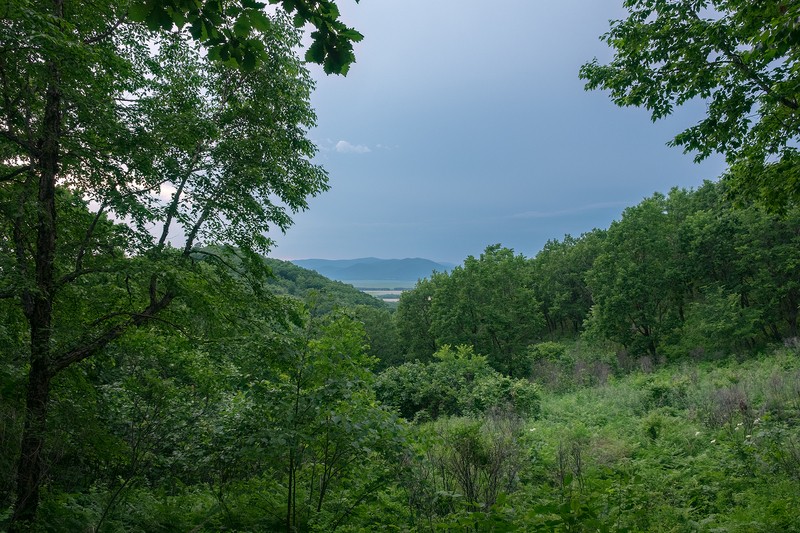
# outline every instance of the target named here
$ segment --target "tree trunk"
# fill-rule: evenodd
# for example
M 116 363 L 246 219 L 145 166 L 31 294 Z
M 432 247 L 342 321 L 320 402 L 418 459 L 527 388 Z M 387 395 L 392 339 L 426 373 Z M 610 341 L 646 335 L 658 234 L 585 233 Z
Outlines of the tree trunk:
M 17 472 L 17 498 L 9 532 L 24 530 L 24 523 L 31 523 L 35 519 L 39 501 L 39 495 L 42 473 L 42 451 L 45 439 L 46 420 L 50 386 L 50 376 L 45 362 L 40 360 L 32 362 L 28 383 L 26 416 L 21 448 L 21 454 Z
M 50 81 L 47 89 L 42 136 L 37 155 L 39 177 L 37 201 L 37 237 L 35 255 L 35 278 L 36 286 L 31 307 L 25 310 L 30 327 L 30 364 L 26 400 L 26 416 L 22 439 L 20 459 L 17 470 L 17 499 L 9 530 L 13 532 L 21 529 L 23 523 L 34 521 L 38 507 L 42 473 L 42 454 L 45 438 L 47 412 L 52 374 L 51 370 L 52 308 L 54 296 L 54 263 L 56 243 L 56 221 L 55 194 L 59 159 L 62 116 L 61 105 L 60 73 L 57 65 L 52 62 L 48 65 Z M 62 0 L 53 0 L 54 14 L 60 18 L 63 14 Z

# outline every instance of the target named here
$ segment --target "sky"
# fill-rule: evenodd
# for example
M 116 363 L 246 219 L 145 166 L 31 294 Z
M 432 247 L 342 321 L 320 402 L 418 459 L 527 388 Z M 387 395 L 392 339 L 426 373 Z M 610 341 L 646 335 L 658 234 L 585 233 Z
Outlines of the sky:
M 271 235 L 277 244 L 271 255 L 280 259 L 381 257 L 390 258 L 420 257 L 459 264 L 469 255 L 477 256 L 490 244 L 499 243 L 532 258 L 548 240 L 608 227 L 624 210 L 656 192 L 667 192 L 673 187 L 697 187 L 706 179 L 716 179 L 725 168 L 719 156 L 695 165 L 692 156 L 665 144 L 678 132 L 699 120 L 705 110 L 702 102 L 691 103 L 667 119 L 653 124 L 646 110 L 616 107 L 603 91 L 586 92 L 577 74 L 581 65 L 595 57 L 603 63 L 611 59 L 611 51 L 598 37 L 608 29 L 609 20 L 625 18 L 621 0 L 360 0 L 338 0 L 343 20 L 366 36 L 355 48 L 356 61 L 347 76 L 325 76 L 319 68 L 311 68 L 318 85 L 311 99 L 317 114 L 317 126 L 308 133 L 320 150 L 315 160 L 328 171 L 331 190 L 309 200 L 309 210 L 294 215 L 294 224 L 285 235 Z

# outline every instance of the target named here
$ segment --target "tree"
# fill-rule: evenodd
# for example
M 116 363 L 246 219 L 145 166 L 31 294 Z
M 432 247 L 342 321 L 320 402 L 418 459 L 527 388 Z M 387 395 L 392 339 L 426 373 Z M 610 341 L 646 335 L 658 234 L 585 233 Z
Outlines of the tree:
M 401 348 L 406 360 L 429 361 L 438 348 L 436 339 L 431 330 L 432 317 L 431 312 L 432 300 L 437 287 L 442 284 L 447 277 L 447 273 L 434 273 L 431 277 L 419 280 L 413 290 L 403 292 L 400 297 L 397 310 L 394 317 L 398 334 L 402 344 Z
M 553 336 L 557 332 L 564 333 L 570 331 L 577 334 L 588 314 L 592 303 L 592 296 L 585 278 L 600 250 L 604 233 L 600 230 L 594 230 L 577 238 L 566 235 L 562 241 L 549 240 L 531 262 L 532 264 L 536 295 L 542 302 L 542 309 L 549 333 Z
M 672 330 L 680 320 L 682 301 L 684 290 L 681 281 L 681 270 L 677 255 L 677 214 L 669 208 L 676 203 L 674 197 L 682 195 L 677 189 L 668 199 L 659 193 L 625 210 L 620 221 L 615 221 L 608 230 L 602 253 L 596 259 L 587 277 L 594 301 L 589 326 L 602 333 L 605 337 L 621 344 L 638 355 L 648 353 L 655 355 L 664 335 Z
M 649 110 L 653 121 L 668 116 L 675 107 L 698 98 L 707 102 L 707 114 L 700 122 L 677 135 L 670 143 L 696 154 L 695 160 L 701 160 L 714 153 L 724 154 L 730 166 L 727 176 L 735 193 L 760 199 L 775 209 L 800 199 L 800 153 L 795 149 L 800 133 L 799 67 L 800 54 L 800 4 L 785 1 L 753 2 L 749 0 L 627 0 L 623 3 L 629 13 L 628 19 L 613 21 L 609 32 L 601 38 L 614 49 L 615 56 L 609 64 L 601 66 L 596 59 L 581 68 L 580 76 L 587 81 L 587 89 L 608 89 L 613 102 L 621 106 L 641 106 Z
M 431 330 L 439 346 L 465 344 L 473 346 L 478 352 L 486 355 L 493 368 L 511 376 L 525 374 L 528 370 L 524 357 L 527 346 L 538 338 L 545 326 L 540 304 L 534 293 L 531 265 L 527 258 L 497 244 L 487 247 L 478 259 L 470 255 L 461 266 L 457 267 L 437 282 L 436 289 L 431 304 Z
M 435 419 L 445 416 L 462 416 L 467 415 L 480 416 L 491 410 L 512 411 L 521 416 L 536 416 L 539 411 L 539 395 L 537 386 L 526 379 L 512 379 L 491 368 L 485 356 L 475 354 L 472 347 L 463 345 L 454 348 L 446 344 L 434 354 L 434 360 L 428 363 L 412 362 L 389 368 L 379 374 L 375 387 L 378 398 L 385 404 L 398 410 L 401 415 L 409 420 Z
M 285 349 L 269 358 L 271 375 L 254 383 L 248 392 L 253 404 L 253 431 L 243 435 L 245 441 L 268 442 L 284 489 L 282 514 L 286 531 L 306 530 L 311 519 L 318 521 L 322 530 L 331 530 L 369 495 L 383 485 L 387 479 L 380 472 L 385 459 L 400 451 L 403 443 L 401 424 L 396 416 L 378 404 L 371 386 L 374 376 L 368 368 L 376 361 L 368 355 L 364 328 L 360 323 L 335 311 L 321 318 L 303 317 L 303 324 L 287 340 Z M 338 488 L 355 497 L 343 507 L 329 504 L 331 496 Z M 256 455 L 264 453 L 258 444 L 251 445 Z M 347 488 L 339 487 L 346 478 L 349 482 Z
M 0 250 L 3 275 L 0 296 L 15 299 L 27 324 L 30 350 L 27 360 L 26 415 L 17 474 L 16 499 L 11 531 L 36 517 L 51 382 L 63 371 L 100 351 L 130 330 L 151 322 L 184 294 L 183 278 L 196 269 L 199 255 L 230 265 L 222 254 L 212 254 L 200 246 L 202 242 L 232 245 L 241 250 L 241 281 L 256 284 L 262 268 L 254 253 L 266 250 L 272 241 L 262 235 L 274 227 L 283 230 L 291 223 L 290 213 L 307 207 L 307 197 L 327 188 L 325 172 L 308 161 L 316 149 L 304 135 L 315 119 L 307 101 L 312 80 L 292 51 L 300 39 L 281 12 L 254 25 L 252 34 L 267 53 L 263 62 L 249 70 L 235 69 L 202 56 L 192 40 L 179 34 L 146 31 L 141 25 L 123 23 L 127 2 L 90 3 L 55 0 L 48 2 L 17 2 L 0 11 L 0 75 L 2 98 L 0 105 Z M 178 250 L 169 245 L 173 237 L 183 242 Z

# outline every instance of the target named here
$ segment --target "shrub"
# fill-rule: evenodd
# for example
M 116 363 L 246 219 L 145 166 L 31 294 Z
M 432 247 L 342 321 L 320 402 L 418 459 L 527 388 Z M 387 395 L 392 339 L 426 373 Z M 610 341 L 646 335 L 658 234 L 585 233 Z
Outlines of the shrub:
M 455 347 L 445 346 L 434 355 L 434 361 L 429 363 L 413 362 L 390 368 L 379 375 L 375 387 L 378 398 L 385 404 L 396 408 L 404 418 L 411 420 L 435 419 L 441 416 L 459 416 L 473 414 L 482 414 L 494 408 L 508 408 L 522 416 L 532 416 L 539 413 L 539 396 L 537 387 L 530 381 L 506 377 L 490 367 L 485 357 L 474 354 L 473 349 L 467 346 Z

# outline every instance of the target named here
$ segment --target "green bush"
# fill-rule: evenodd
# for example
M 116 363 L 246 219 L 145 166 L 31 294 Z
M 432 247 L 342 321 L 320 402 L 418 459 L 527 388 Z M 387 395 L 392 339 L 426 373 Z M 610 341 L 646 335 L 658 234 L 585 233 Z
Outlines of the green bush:
M 497 407 L 510 409 L 523 416 L 535 416 L 539 410 L 539 396 L 537 386 L 527 380 L 510 378 L 501 374 L 490 367 L 485 357 L 474 354 L 473 349 L 467 346 L 451 347 L 446 345 L 434 355 L 434 361 L 429 363 L 413 362 L 390 368 L 379 375 L 375 387 L 378 398 L 385 404 L 396 408 L 404 418 L 411 420 L 435 419 L 441 416 L 479 415 Z

